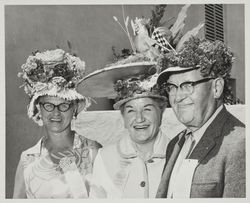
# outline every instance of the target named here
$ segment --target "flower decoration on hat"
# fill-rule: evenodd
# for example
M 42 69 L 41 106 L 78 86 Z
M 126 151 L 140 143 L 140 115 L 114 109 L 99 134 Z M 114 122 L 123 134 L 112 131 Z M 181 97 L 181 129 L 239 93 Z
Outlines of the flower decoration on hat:
M 136 62 L 141 61 L 148 61 L 152 63 L 154 68 L 156 69 L 155 74 L 152 75 L 148 74 L 117 81 L 114 86 L 116 92 L 118 96 L 116 99 L 115 109 L 116 108 L 120 107 L 116 104 L 121 104 L 121 100 L 125 102 L 137 95 L 138 98 L 140 93 L 142 95 L 147 95 L 151 97 L 157 97 L 162 98 L 166 94 L 159 87 L 156 83 L 157 79 L 162 67 L 162 60 L 165 56 L 176 55 L 183 45 L 185 41 L 189 39 L 190 37 L 198 34 L 199 30 L 203 27 L 204 23 L 201 23 L 191 30 L 184 35 L 183 34 L 183 29 L 185 25 L 185 20 L 187 16 L 187 11 L 190 5 L 185 5 L 181 10 L 174 24 L 170 28 L 159 26 L 159 20 L 154 20 L 156 17 L 156 13 L 161 13 L 163 16 L 163 12 L 161 12 L 166 6 L 161 5 L 156 7 L 156 11 L 151 19 L 141 18 L 136 17 L 134 20 L 131 20 L 131 26 L 133 30 L 134 40 L 133 39 L 128 31 L 129 17 L 124 18 L 124 8 L 123 13 L 125 27 L 124 28 L 116 17 L 114 17 L 115 21 L 121 26 L 123 31 L 127 34 L 133 51 L 133 54 L 126 58 L 122 60 L 117 61 L 116 64 L 124 64 Z
M 116 102 L 114 105 L 114 109 L 119 109 L 121 105 L 135 98 L 142 98 L 144 97 L 157 98 L 167 102 L 167 100 L 165 96 L 165 92 L 161 89 L 157 83 L 156 83 L 158 75 L 154 74 L 155 75 L 141 75 L 129 78 L 130 79 L 123 80 L 119 80 L 114 84 L 114 88 L 117 93 L 117 96 L 115 100 Z
M 164 54 L 171 53 L 177 54 L 182 47 L 185 41 L 188 41 L 192 36 L 196 36 L 200 30 L 204 26 L 204 22 L 199 24 L 191 30 L 183 34 L 184 27 L 188 9 L 190 6 L 190 4 L 185 4 L 182 8 L 177 17 L 175 23 L 168 27 L 159 26 L 159 21 L 163 15 L 164 9 L 167 5 L 160 5 L 156 6 L 156 11 L 152 11 L 152 17 L 149 19 L 136 17 L 134 20 L 132 18 L 130 23 L 134 34 L 134 40 L 131 35 L 128 28 L 129 22 L 129 15 L 125 19 L 124 9 L 122 6 L 123 18 L 125 27 L 121 24 L 116 16 L 113 16 L 114 20 L 119 24 L 122 29 L 127 35 L 133 51 L 133 54 L 123 60 L 118 61 L 118 63 L 126 63 L 138 61 L 156 61 L 164 55 Z M 159 13 L 162 14 L 160 18 L 157 18 Z
M 82 92 L 85 92 L 93 97 L 105 97 L 112 98 L 116 95 L 114 108 L 117 109 L 124 103 L 132 99 L 140 97 L 157 97 L 166 100 L 167 99 L 156 83 L 156 79 L 161 71 L 163 59 L 165 55 L 173 54 L 177 54 L 186 40 L 188 40 L 192 35 L 196 35 L 203 26 L 204 24 L 202 23 L 183 35 L 183 29 L 185 25 L 185 20 L 187 16 L 187 11 L 190 5 L 183 6 L 176 20 L 172 25 L 171 28 L 160 26 L 160 21 L 164 13 L 166 5 L 157 5 L 153 11 L 152 9 L 152 17 L 148 19 L 143 17 L 141 18 L 130 19 L 129 16 L 125 16 L 124 7 L 122 6 L 123 23 L 121 23 L 115 15 L 113 18 L 128 38 L 132 51 L 127 50 L 123 50 L 122 56 L 114 53 L 114 59 L 113 63 L 106 65 L 105 68 L 98 70 L 90 74 L 83 79 L 81 84 Z M 132 29 L 133 31 L 133 35 L 128 31 Z
M 56 49 L 54 50 L 49 50 L 42 52 L 37 52 L 32 55 L 28 57 L 26 63 L 22 65 L 22 71 L 18 73 L 18 77 L 20 77 L 24 80 L 24 84 L 20 87 L 24 87 L 25 92 L 31 99 L 30 103 L 28 107 L 28 116 L 41 126 L 42 124 L 38 108 L 37 99 L 41 96 L 56 96 L 70 101 L 75 100 L 85 100 L 85 108 L 89 107 L 91 103 L 90 98 L 84 96 L 80 94 L 76 91 L 79 81 L 83 78 L 85 71 L 85 62 L 78 57 L 72 55 L 68 53 L 61 49 Z

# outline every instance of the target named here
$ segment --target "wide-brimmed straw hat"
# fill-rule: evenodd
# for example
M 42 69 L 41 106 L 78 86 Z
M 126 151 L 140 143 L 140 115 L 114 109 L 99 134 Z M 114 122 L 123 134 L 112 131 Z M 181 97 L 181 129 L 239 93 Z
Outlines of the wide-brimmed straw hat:
M 152 24 L 150 19 L 140 18 L 135 17 L 135 20 L 131 20 L 131 25 L 134 32 L 134 39 L 130 36 L 129 29 L 127 29 L 129 24 L 128 22 L 129 18 L 124 19 L 126 29 L 122 27 L 129 39 L 132 49 L 132 54 L 126 58 L 117 61 L 107 66 L 88 75 L 82 79 L 78 89 L 82 94 L 97 98 L 98 97 L 106 97 L 115 99 L 114 109 L 118 109 L 125 103 L 133 99 L 145 97 L 155 98 L 167 101 L 166 93 L 160 89 L 156 81 L 163 65 L 160 62 L 164 55 L 172 53 L 175 54 L 182 46 L 185 40 L 186 40 L 192 35 L 196 35 L 203 26 L 205 24 L 201 23 L 186 34 L 182 33 L 187 10 L 190 5 L 184 5 L 171 29 L 164 27 L 157 27 Z M 121 27 L 122 25 L 114 15 L 114 19 Z M 143 32 L 143 38 L 141 35 Z
M 78 91 L 85 95 L 96 98 L 101 97 L 107 97 L 111 99 L 115 99 L 114 109 L 119 109 L 120 106 L 130 100 L 143 97 L 150 97 L 164 100 L 167 98 L 161 94 L 157 88 L 156 81 L 158 74 L 156 74 L 156 62 L 144 61 L 142 62 L 134 62 L 127 64 L 118 64 L 107 67 L 96 71 L 84 77 L 78 88 Z

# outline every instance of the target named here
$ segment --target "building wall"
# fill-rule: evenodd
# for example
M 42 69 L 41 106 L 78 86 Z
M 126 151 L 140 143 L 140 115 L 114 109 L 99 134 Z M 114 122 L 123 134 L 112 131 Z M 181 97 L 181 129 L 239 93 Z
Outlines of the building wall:
M 130 47 L 128 39 L 117 23 L 112 19 L 115 15 L 122 23 L 122 11 L 120 5 L 98 5 L 46 6 L 15 6 L 11 6 L 5 6 L 5 30 L 6 92 L 6 194 L 6 198 L 12 197 L 15 171 L 21 152 L 36 143 L 41 136 L 45 133 L 43 129 L 35 125 L 26 115 L 26 106 L 29 102 L 27 97 L 24 93 L 23 89 L 19 88 L 22 82 L 17 76 L 21 66 L 25 61 L 28 55 L 37 50 L 53 49 L 57 46 L 67 50 L 67 39 L 72 43 L 73 50 L 77 52 L 78 56 L 85 60 L 87 67 L 87 74 L 97 69 L 103 68 L 104 65 L 110 63 L 109 59 L 112 55 L 111 46 L 115 46 L 119 50 Z M 192 5 L 188 11 L 185 30 L 188 30 L 195 26 L 202 20 L 204 20 L 204 5 Z M 132 20 L 136 17 L 150 17 L 151 13 L 152 5 L 125 5 L 125 12 Z M 98 103 L 93 105 L 89 110 L 104 110 L 113 109 L 108 99 L 97 99 Z M 177 15 L 182 5 L 169 5 L 166 10 L 163 21 L 167 21 L 172 17 Z M 241 88 L 244 88 L 244 80 L 239 75 L 237 70 L 234 75 Z M 243 15 L 242 11 L 240 10 L 237 15 Z M 199 36 L 205 36 L 202 30 Z M 244 61 L 243 64 L 240 69 L 244 70 Z M 234 9 L 242 9 L 240 6 Z
M 21 66 L 25 61 L 28 55 L 37 50 L 53 49 L 57 46 L 67 50 L 67 39 L 72 43 L 73 49 L 77 53 L 79 57 L 85 60 L 87 67 L 86 74 L 98 69 L 103 68 L 106 64 L 110 63 L 109 59 L 112 55 L 111 46 L 115 46 L 119 50 L 123 48 L 130 48 L 129 42 L 125 34 L 119 26 L 113 19 L 115 15 L 122 23 L 122 13 L 121 6 L 96 5 L 66 6 L 34 6 L 6 6 L 5 9 L 6 63 L 6 83 L 7 93 L 6 97 L 7 101 L 7 114 L 25 113 L 28 100 L 23 90 L 19 87 L 22 83 L 21 79 L 16 78 Z M 141 16 L 150 17 L 151 13 L 152 5 L 135 5 L 125 6 L 125 12 L 130 18 L 141 17 Z M 200 19 L 203 19 L 203 5 L 196 5 L 189 8 L 185 31 L 199 23 Z M 172 17 L 177 15 L 182 5 L 172 5 L 167 7 L 164 18 L 162 20 L 163 22 L 168 20 Z M 103 100 L 92 107 L 93 110 L 100 109 L 107 109 L 111 108 L 108 103 Z M 169 25 L 173 20 L 168 23 Z
M 232 68 L 232 77 L 236 79 L 235 81 L 236 83 L 236 95 L 244 104 L 245 102 L 245 31 L 244 24 L 245 26 L 244 4 L 235 4 L 233 5 L 225 5 L 224 8 L 225 13 L 224 14 L 224 37 L 225 41 L 232 50 L 234 53 L 235 57 L 235 61 Z

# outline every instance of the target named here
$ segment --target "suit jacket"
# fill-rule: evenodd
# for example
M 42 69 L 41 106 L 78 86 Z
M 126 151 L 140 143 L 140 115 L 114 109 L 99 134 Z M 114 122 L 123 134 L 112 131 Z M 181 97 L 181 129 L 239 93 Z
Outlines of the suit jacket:
M 245 197 L 246 192 L 245 187 L 246 178 L 245 177 L 245 125 L 227 111 L 224 106 L 221 111 L 207 128 L 204 134 L 193 150 L 189 158 L 190 159 L 198 159 L 198 164 L 195 169 L 192 181 L 190 196 L 191 198 L 220 197 Z M 166 155 L 166 162 L 164 167 L 164 171 L 175 146 L 179 141 L 179 134 L 176 137 L 172 139 L 167 148 Z

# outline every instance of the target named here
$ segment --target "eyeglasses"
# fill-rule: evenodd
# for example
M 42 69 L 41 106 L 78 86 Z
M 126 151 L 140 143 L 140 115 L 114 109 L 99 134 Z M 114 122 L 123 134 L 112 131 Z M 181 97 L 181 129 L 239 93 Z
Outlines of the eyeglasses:
M 60 112 L 64 112 L 68 111 L 72 104 L 73 103 L 61 103 L 57 105 L 56 105 L 52 103 L 47 102 L 43 103 L 40 102 L 39 104 L 43 106 L 43 107 L 46 111 L 51 112 L 55 109 L 56 106 L 57 108 Z
M 187 81 L 182 83 L 178 86 L 174 84 L 170 83 L 166 83 L 162 85 L 166 87 L 164 87 L 167 93 L 171 96 L 177 95 L 176 94 L 179 87 L 180 87 L 181 90 L 183 94 L 192 94 L 194 91 L 194 86 L 195 86 L 202 83 L 206 82 L 212 79 L 215 79 L 213 78 L 206 78 L 196 81 Z

